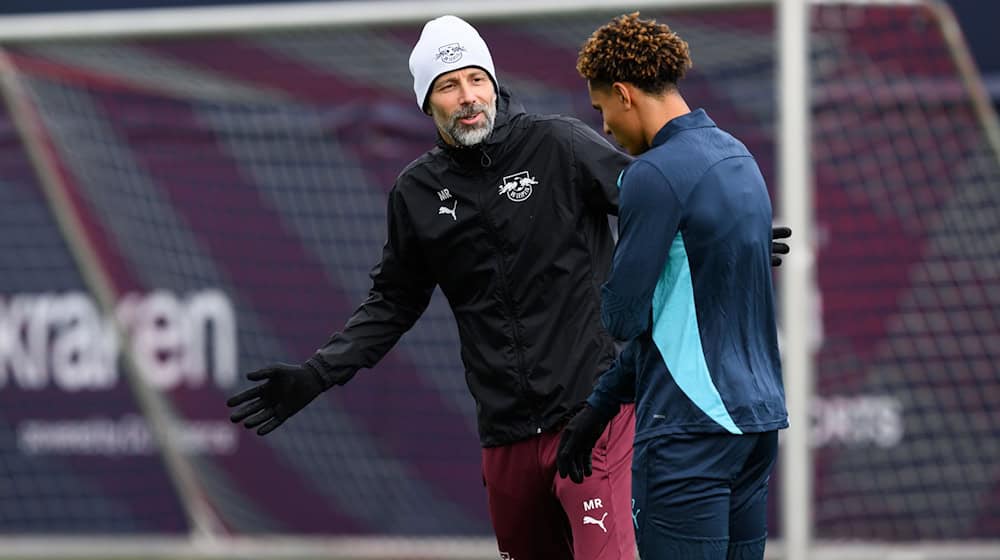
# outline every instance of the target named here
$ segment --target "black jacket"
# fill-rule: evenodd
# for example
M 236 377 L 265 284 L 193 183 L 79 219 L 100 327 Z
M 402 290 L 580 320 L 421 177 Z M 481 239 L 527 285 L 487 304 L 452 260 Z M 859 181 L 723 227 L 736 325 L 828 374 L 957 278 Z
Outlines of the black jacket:
M 600 321 L 600 290 L 610 266 L 614 243 L 607 216 L 616 213 L 618 175 L 631 160 L 582 122 L 568 117 L 528 115 L 501 90 L 494 131 L 486 141 L 473 148 L 454 148 L 442 143 L 410 164 L 398 177 L 388 199 L 388 237 L 380 263 L 372 271 L 373 286 L 368 297 L 340 331 L 310 360 L 330 385 L 346 383 L 359 369 L 376 364 L 425 311 L 435 286 L 440 286 L 456 317 L 468 386 L 477 402 L 479 434 L 484 447 L 511 443 L 556 427 L 590 393 L 597 377 L 613 362 L 616 348 Z

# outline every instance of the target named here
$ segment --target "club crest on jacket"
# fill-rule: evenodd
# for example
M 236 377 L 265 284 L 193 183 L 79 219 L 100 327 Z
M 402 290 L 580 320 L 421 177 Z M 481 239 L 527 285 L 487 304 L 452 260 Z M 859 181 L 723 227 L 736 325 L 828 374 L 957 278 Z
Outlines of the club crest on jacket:
M 509 199 L 514 202 L 521 202 L 527 199 L 533 193 L 533 186 L 538 185 L 538 181 L 527 171 L 523 171 L 518 173 L 510 175 L 504 177 L 498 193 L 500 195 L 506 194 Z

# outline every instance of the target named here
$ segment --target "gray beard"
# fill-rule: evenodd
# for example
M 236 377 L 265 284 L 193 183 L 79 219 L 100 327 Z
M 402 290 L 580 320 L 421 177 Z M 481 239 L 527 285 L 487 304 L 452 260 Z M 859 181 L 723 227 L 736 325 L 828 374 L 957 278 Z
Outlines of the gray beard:
M 474 104 L 461 108 L 447 118 L 447 122 L 442 127 L 455 142 L 466 147 L 470 147 L 480 144 L 492 133 L 494 127 L 496 114 L 496 102 L 492 104 Z M 471 116 L 481 111 L 485 117 L 484 122 L 469 126 L 460 123 L 459 119 Z

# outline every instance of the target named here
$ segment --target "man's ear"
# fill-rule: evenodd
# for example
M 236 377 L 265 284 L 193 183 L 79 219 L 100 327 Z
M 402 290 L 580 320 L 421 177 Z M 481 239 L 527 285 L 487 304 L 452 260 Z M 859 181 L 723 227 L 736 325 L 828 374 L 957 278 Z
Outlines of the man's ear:
M 631 90 L 628 85 L 622 82 L 614 82 L 611 87 L 613 96 L 621 103 L 626 110 L 631 109 L 633 100 L 632 99 Z

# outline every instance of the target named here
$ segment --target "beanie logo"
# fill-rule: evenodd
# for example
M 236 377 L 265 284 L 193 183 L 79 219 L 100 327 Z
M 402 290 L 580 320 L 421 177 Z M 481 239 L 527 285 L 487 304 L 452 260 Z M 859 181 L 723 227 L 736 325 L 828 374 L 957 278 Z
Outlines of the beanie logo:
M 463 54 L 467 49 L 458 43 L 451 43 L 439 47 L 438 51 L 435 57 L 435 60 L 440 60 L 446 63 L 453 63 L 458 61 L 462 58 Z

